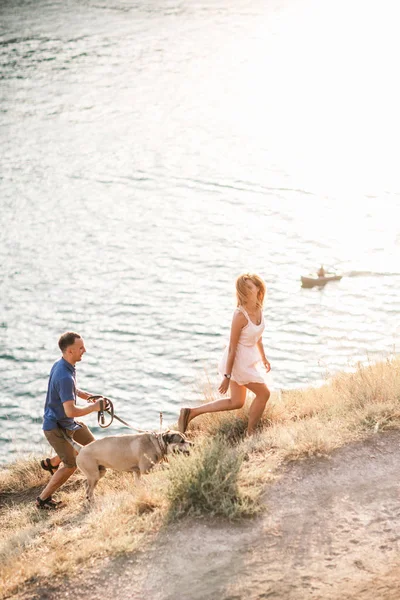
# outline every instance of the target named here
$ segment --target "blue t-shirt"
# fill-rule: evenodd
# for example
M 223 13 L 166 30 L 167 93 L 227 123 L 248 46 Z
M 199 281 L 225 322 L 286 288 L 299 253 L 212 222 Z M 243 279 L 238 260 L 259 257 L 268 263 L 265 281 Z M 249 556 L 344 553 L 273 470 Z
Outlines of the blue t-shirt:
M 64 358 L 60 358 L 53 366 L 50 373 L 48 388 L 44 412 L 43 430 L 48 431 L 56 428 L 59 426 L 65 429 L 72 430 L 80 429 L 80 425 L 74 421 L 74 419 L 66 416 L 63 405 L 64 402 L 72 400 L 75 402 L 76 398 L 76 390 L 75 367 L 69 363 Z

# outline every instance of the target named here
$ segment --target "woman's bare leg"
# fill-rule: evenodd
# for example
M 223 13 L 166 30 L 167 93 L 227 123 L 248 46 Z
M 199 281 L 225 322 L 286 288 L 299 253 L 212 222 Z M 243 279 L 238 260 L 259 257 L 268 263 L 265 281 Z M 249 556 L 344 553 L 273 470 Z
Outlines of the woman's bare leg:
M 190 409 L 190 413 L 188 419 L 189 422 L 196 417 L 202 414 L 239 409 L 243 407 L 246 397 L 246 387 L 238 385 L 235 381 L 230 381 L 230 397 L 217 400 L 207 403 L 201 405 Z
M 247 434 L 251 436 L 254 432 L 260 420 L 265 408 L 266 404 L 270 397 L 270 392 L 268 388 L 265 384 L 259 383 L 250 383 L 245 386 L 256 395 L 251 405 L 249 410 L 248 423 Z

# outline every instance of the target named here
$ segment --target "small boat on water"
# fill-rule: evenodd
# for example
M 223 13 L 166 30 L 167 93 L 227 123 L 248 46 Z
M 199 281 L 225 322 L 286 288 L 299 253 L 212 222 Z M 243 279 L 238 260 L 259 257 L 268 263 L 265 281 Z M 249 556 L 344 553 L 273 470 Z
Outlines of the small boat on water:
M 306 276 L 301 276 L 302 287 L 310 288 L 316 286 L 323 286 L 330 281 L 338 281 L 344 276 L 336 272 L 325 272 L 324 276 L 320 276 L 316 273 L 313 273 Z

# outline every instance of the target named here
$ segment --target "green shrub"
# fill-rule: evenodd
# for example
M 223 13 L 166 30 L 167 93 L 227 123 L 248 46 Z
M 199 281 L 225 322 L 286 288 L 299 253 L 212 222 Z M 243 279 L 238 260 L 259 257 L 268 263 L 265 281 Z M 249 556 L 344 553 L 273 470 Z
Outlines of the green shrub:
M 212 438 L 206 438 L 192 450 L 190 456 L 176 456 L 170 461 L 169 482 L 167 493 L 171 517 L 182 516 L 186 514 L 198 515 L 205 514 L 213 516 L 222 516 L 232 519 L 256 513 L 256 503 L 240 489 L 238 483 L 238 478 L 244 455 L 237 448 L 228 446 L 225 440 L 221 436 Z
M 220 419 L 216 433 L 218 437 L 222 437 L 225 443 L 229 443 L 231 445 L 238 444 L 245 436 L 247 428 L 247 419 L 238 417 L 235 415 L 230 415 L 231 418 Z

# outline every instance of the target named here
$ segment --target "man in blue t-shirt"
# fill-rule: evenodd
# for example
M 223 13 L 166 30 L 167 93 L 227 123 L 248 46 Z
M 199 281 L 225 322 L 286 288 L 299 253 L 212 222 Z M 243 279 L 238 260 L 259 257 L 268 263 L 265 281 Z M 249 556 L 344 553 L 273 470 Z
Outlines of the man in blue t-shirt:
M 63 356 L 53 365 L 50 374 L 44 412 L 43 428 L 44 434 L 58 456 L 41 460 L 41 466 L 53 475 L 45 488 L 36 500 L 36 507 L 42 509 L 56 509 L 62 507 L 62 503 L 53 500 L 52 495 L 60 486 L 66 482 L 76 469 L 75 451 L 64 435 L 72 437 L 81 445 L 86 445 L 95 439 L 86 425 L 80 421 L 76 421 L 74 417 L 80 417 L 101 410 L 100 399 L 83 408 L 76 406 L 76 396 L 86 400 L 92 395 L 77 388 L 76 381 L 75 364 L 81 360 L 83 355 L 86 351 L 83 339 L 79 334 L 72 332 L 65 332 L 59 339 L 58 344 Z

